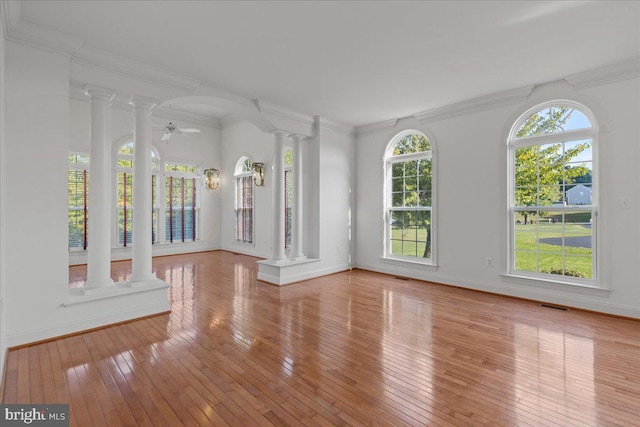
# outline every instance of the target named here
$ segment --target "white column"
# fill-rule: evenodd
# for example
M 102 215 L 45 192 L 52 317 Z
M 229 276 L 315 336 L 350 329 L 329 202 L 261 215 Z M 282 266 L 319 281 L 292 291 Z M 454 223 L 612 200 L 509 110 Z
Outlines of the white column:
M 157 104 L 152 100 L 143 97 L 133 96 L 128 103 L 133 106 L 134 116 L 134 174 L 133 197 L 133 233 L 132 244 L 133 248 L 132 263 L 132 275 L 129 282 L 133 284 L 155 279 L 152 269 L 152 212 L 151 175 L 152 171 L 151 158 L 151 141 L 152 137 L 151 128 L 151 109 Z
M 279 130 L 273 132 L 274 138 L 274 156 L 273 179 L 273 250 L 272 260 L 278 262 L 286 259 L 285 254 L 285 189 L 284 166 L 284 145 L 285 133 Z
M 87 87 L 85 92 L 90 98 L 91 121 L 90 126 L 90 151 L 88 217 L 88 225 L 87 280 L 84 287 L 87 294 L 95 290 L 115 286 L 110 276 L 111 248 L 110 226 L 111 222 L 111 165 L 110 108 L 115 94 L 111 91 L 95 87 Z
M 292 241 L 291 260 L 304 260 L 306 257 L 303 252 L 303 179 L 302 156 L 302 144 L 305 138 L 301 135 L 296 134 L 288 136 L 293 142 L 293 196 L 292 235 Z

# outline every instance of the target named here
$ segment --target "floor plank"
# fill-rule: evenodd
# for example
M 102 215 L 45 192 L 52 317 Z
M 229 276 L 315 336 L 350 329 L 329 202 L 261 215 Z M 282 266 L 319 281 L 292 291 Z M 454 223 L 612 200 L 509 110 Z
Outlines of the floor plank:
M 358 270 L 354 270 L 279 288 L 256 280 L 256 258 L 220 251 L 154 258 L 155 275 L 171 284 L 168 292 L 172 313 L 9 351 L 3 403 L 71 403 L 71 425 L 158 426 L 162 425 L 269 426 L 389 425 L 496 426 L 587 426 L 640 425 L 640 322 L 576 310 L 556 311 L 531 302 Z M 112 277 L 118 281 L 131 275 L 131 262 L 112 262 Z M 70 283 L 82 287 L 86 266 L 70 267 Z

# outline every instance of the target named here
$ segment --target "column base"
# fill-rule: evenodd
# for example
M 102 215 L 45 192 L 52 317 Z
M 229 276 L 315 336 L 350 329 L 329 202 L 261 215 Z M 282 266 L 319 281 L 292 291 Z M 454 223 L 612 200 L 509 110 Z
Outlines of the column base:
M 293 261 L 303 261 L 307 259 L 307 256 L 303 255 L 296 255 L 298 256 L 291 257 L 290 260 Z
M 127 281 L 126 282 L 126 286 L 129 287 L 133 288 L 142 286 L 146 286 L 150 283 L 157 281 L 159 281 L 154 273 L 151 273 L 151 274 L 141 278 L 139 277 L 133 277 L 133 276 Z
M 114 289 L 115 285 L 114 280 L 110 279 L 107 281 L 102 282 L 92 281 L 87 281 L 83 288 L 83 295 L 99 295 L 105 293 L 110 292 Z

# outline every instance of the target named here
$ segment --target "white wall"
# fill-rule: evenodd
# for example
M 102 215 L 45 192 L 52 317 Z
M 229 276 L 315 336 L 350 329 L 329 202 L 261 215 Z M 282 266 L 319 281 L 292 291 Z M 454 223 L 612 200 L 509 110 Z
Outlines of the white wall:
M 351 228 L 354 224 L 351 217 L 354 213 L 353 198 L 355 194 L 355 140 L 353 136 L 321 126 L 319 132 L 319 219 L 318 223 L 319 231 L 319 255 L 321 261 L 317 268 L 324 274 L 345 270 L 351 267 L 353 235 Z
M 383 254 L 383 171 L 382 158 L 385 147 L 398 129 L 358 135 L 356 148 L 357 168 L 356 267 L 470 288 L 629 316 L 640 317 L 640 293 L 638 263 L 639 253 L 638 199 L 638 144 L 640 137 L 638 125 L 640 84 L 637 78 L 577 91 L 566 85 L 558 85 L 552 91 L 542 87 L 531 95 L 529 100 L 520 104 L 486 110 L 422 124 L 435 141 L 437 168 L 437 247 L 438 271 L 382 262 L 380 258 Z M 549 284 L 517 281 L 503 276 L 507 271 L 507 235 L 508 213 L 506 203 L 507 157 L 506 138 L 508 129 L 517 116 L 536 103 L 555 98 L 554 92 L 557 97 L 581 101 L 594 110 L 601 124 L 611 130 L 600 137 L 601 230 L 600 248 L 601 280 L 611 291 L 572 289 Z M 623 196 L 631 199 L 631 209 L 622 209 L 619 202 Z M 495 261 L 493 267 L 486 267 L 485 260 L 489 256 Z
M 4 19 L 0 10 L 0 369 L 4 369 L 4 363 L 6 354 L 5 321 L 5 275 L 5 255 L 6 251 L 5 246 L 5 210 L 6 206 L 5 199 L 5 179 L 4 175 L 5 171 L 5 151 L 4 147 L 5 143 L 5 83 L 5 36 Z
M 198 164 L 203 169 L 211 167 L 219 168 L 220 160 L 220 129 L 215 127 L 180 119 L 171 119 L 181 127 L 198 128 L 201 132 L 187 135 L 175 135 L 168 141 L 161 141 L 162 132 L 154 128 L 152 144 L 158 151 L 163 162 L 184 162 Z M 220 195 L 218 191 L 208 190 L 204 185 L 199 188 L 198 196 L 201 210 L 199 241 L 168 244 L 154 244 L 153 255 L 163 255 L 220 249 L 220 232 L 219 211 Z M 90 141 L 90 106 L 88 100 L 70 99 L 70 126 L 69 151 L 89 153 Z M 132 138 L 133 120 L 132 109 L 115 102 L 111 109 L 111 133 L 113 150 L 127 138 Z M 112 248 L 112 260 L 131 259 L 131 248 Z M 79 264 L 86 263 L 86 251 L 73 251 L 70 255 L 70 264 Z M 170 119 L 152 114 L 152 123 L 163 127 Z M 115 172 L 112 170 L 112 181 L 115 181 Z M 112 226 L 115 230 L 115 216 Z
M 6 183 L 6 222 L 8 226 L 5 233 L 6 245 L 11 250 L 6 253 L 6 299 L 11 302 L 6 306 L 7 334 L 40 328 L 50 319 L 47 315 L 54 309 L 51 302 L 61 303 L 68 294 L 68 277 L 66 241 L 67 220 L 66 209 L 66 148 L 68 144 L 69 124 L 69 67 L 67 58 L 9 42 L 6 46 L 6 105 L 10 106 L 6 112 L 5 149 Z
M 221 248 L 234 252 L 250 255 L 262 258 L 269 258 L 272 253 L 273 224 L 272 207 L 273 175 L 273 163 L 274 147 L 273 136 L 260 130 L 252 124 L 246 121 L 226 123 L 223 127 L 222 134 L 222 160 L 219 168 L 221 172 L 221 183 L 219 189 L 222 198 L 220 215 L 221 241 Z M 265 184 L 261 187 L 254 187 L 254 244 L 235 243 L 235 218 L 234 213 L 235 193 L 234 172 L 237 161 L 243 156 L 248 156 L 255 162 L 263 162 Z

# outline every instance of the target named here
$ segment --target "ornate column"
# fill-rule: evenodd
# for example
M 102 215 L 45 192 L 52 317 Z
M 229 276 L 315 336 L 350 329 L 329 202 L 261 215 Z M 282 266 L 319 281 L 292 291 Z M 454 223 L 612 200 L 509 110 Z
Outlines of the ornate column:
M 88 221 L 88 230 L 87 279 L 84 287 L 85 293 L 91 293 L 115 285 L 110 276 L 111 248 L 110 226 L 111 222 L 111 164 L 110 112 L 111 102 L 115 95 L 113 91 L 96 87 L 87 87 L 85 92 L 90 98 L 91 121 L 90 126 L 90 149 Z
M 134 155 L 133 214 L 133 238 L 132 275 L 128 283 L 144 282 L 155 278 L 152 269 L 152 212 L 151 175 L 152 171 L 151 158 L 151 142 L 152 138 L 151 125 L 151 109 L 157 104 L 153 100 L 133 95 L 129 102 L 133 106 L 134 118 Z
M 303 179 L 302 156 L 302 143 L 306 138 L 298 133 L 288 136 L 293 142 L 293 203 L 292 228 L 292 241 L 291 260 L 304 260 L 306 257 L 303 252 Z
M 286 259 L 285 254 L 285 189 L 284 166 L 284 144 L 285 132 L 278 130 L 273 132 L 274 140 L 274 155 L 273 178 L 273 249 L 272 261 L 282 261 Z

